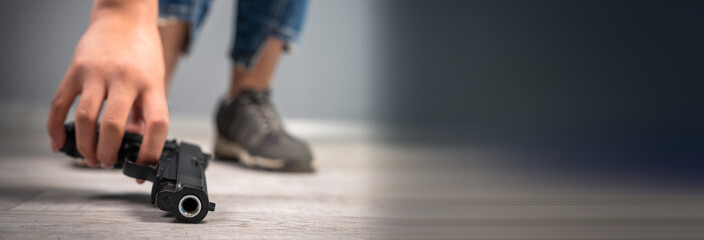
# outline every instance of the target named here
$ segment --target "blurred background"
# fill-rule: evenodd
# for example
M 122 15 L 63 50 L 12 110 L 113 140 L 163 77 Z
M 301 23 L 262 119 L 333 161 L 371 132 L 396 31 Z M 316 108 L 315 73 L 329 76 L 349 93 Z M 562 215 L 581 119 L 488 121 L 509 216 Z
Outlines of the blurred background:
M 284 57 L 274 81 L 274 102 L 294 133 L 310 139 L 356 138 L 375 146 L 366 156 L 376 162 L 375 167 L 390 170 L 379 176 L 375 197 L 389 201 L 384 211 L 400 217 L 390 223 L 389 231 L 408 232 L 407 226 L 426 226 L 412 230 L 463 237 L 463 229 L 482 229 L 488 234 L 487 226 L 533 226 L 570 225 L 551 233 L 567 233 L 573 230 L 586 231 L 593 225 L 624 224 L 634 234 L 640 229 L 664 221 L 689 226 L 704 225 L 702 215 L 663 219 L 681 214 L 647 215 L 649 207 L 624 210 L 619 217 L 598 219 L 510 217 L 512 213 L 540 217 L 612 210 L 582 206 L 672 206 L 676 205 L 697 206 L 679 212 L 702 208 L 697 203 L 704 183 L 704 112 L 701 107 L 704 102 L 704 1 L 430 1 L 412 0 L 312 1 L 303 35 L 296 53 Z M 43 131 L 45 111 L 71 59 L 74 46 L 87 26 L 91 5 L 86 1 L 13 1 L 0 8 L 0 54 L 2 125 L 2 134 Z M 169 101 L 172 115 L 207 120 L 228 83 L 229 63 L 226 55 L 231 37 L 234 1 L 215 1 L 202 31 L 190 54 L 178 65 Z M 476 205 L 500 208 L 522 204 L 576 206 L 570 210 L 514 211 L 483 222 L 472 217 L 496 215 L 475 209 Z M 3 152 L 21 148 L 20 143 L 3 138 Z M 679 231 L 681 237 L 702 237 L 695 233 Z M 46 141 L 49 152 L 48 139 L 34 138 L 25 141 Z
M 378 74 L 373 74 L 373 67 L 381 56 L 371 48 L 376 24 L 375 4 L 371 1 L 321 1 L 311 3 L 306 27 L 296 53 L 283 58 L 275 80 L 275 100 L 284 117 L 347 120 L 360 121 L 370 117 L 370 103 L 374 97 L 373 86 Z M 2 101 L 47 106 L 70 62 L 74 47 L 86 28 L 90 15 L 91 5 L 90 1 L 74 0 L 65 2 L 47 1 L 12 2 L 2 9 L 2 20 L 6 22 L 2 27 L 5 37 L 2 41 L 2 71 L 9 81 L 4 81 L 0 94 Z M 228 52 L 232 38 L 235 1 L 214 1 L 204 26 L 190 54 L 179 63 L 171 92 L 170 107 L 173 114 L 192 114 L 211 115 L 216 103 L 228 87 L 230 75 Z
M 702 3 L 686 1 L 667 3 L 660 1 L 572 1 L 568 3 L 557 1 L 518 2 L 510 1 L 442 1 L 435 3 L 420 1 L 313 1 L 297 53 L 284 57 L 274 81 L 275 101 L 285 118 L 385 123 L 440 128 L 462 129 L 471 128 L 472 135 L 497 134 L 501 141 L 516 137 L 562 142 L 576 140 L 607 141 L 615 143 L 655 141 L 695 141 L 700 137 L 703 113 L 698 110 L 701 94 L 702 31 L 697 30 L 702 22 L 699 12 Z M 74 47 L 87 25 L 91 6 L 84 1 L 22 1 L 10 3 L 2 9 L 3 30 L 1 69 L 5 80 L 0 91 L 1 103 L 47 106 L 70 61 Z M 226 56 L 231 38 L 234 3 L 229 1 L 215 1 L 203 30 L 190 54 L 178 65 L 169 101 L 172 114 L 210 115 L 229 78 L 229 62 Z

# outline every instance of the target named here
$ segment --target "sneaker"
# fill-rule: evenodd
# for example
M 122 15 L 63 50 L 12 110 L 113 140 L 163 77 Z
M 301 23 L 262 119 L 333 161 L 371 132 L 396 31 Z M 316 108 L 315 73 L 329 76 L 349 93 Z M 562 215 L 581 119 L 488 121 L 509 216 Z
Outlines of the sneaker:
M 271 103 L 268 91 L 260 92 L 246 90 L 234 99 L 222 101 L 217 112 L 216 121 L 218 133 L 214 153 L 217 158 L 237 160 L 246 167 L 278 171 L 309 172 L 314 171 L 314 163 L 311 151 L 306 143 L 289 135 L 285 130 Z

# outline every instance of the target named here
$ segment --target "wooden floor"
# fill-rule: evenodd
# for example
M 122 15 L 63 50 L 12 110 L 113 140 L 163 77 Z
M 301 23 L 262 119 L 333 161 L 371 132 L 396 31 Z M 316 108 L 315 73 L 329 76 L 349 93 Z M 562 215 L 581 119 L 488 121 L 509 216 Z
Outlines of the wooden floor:
M 0 239 L 54 239 L 97 238 L 120 239 L 140 237 L 155 238 L 173 237 L 180 238 L 328 238 L 368 238 L 381 230 L 372 225 L 370 219 L 377 215 L 370 209 L 369 198 L 372 184 L 370 158 L 365 156 L 364 143 L 357 137 L 336 140 L 324 135 L 314 134 L 312 142 L 319 169 L 316 173 L 290 174 L 246 169 L 233 162 L 214 160 L 206 171 L 210 199 L 218 205 L 200 224 L 187 224 L 177 223 L 149 203 L 150 184 L 139 185 L 118 170 L 88 169 L 74 167 L 71 159 L 48 151 L 45 134 L 37 130 L 35 122 L 23 127 L 4 130 L 0 148 L 4 154 L 0 158 Z M 173 122 L 171 136 L 200 144 L 207 153 L 212 150 L 212 133 L 209 119 L 175 118 Z
M 620 186 L 591 188 L 573 183 L 549 183 L 539 176 L 522 176 L 512 169 L 497 164 L 498 153 L 485 149 L 442 149 L 425 147 L 421 144 L 393 144 L 358 137 L 334 138 L 334 134 L 310 136 L 320 171 L 313 174 L 288 174 L 245 169 L 234 163 L 215 160 L 206 172 L 211 200 L 217 203 L 217 208 L 200 224 L 179 224 L 149 203 L 149 184 L 139 185 L 116 170 L 84 169 L 73 167 L 69 158 L 49 152 L 43 130 L 30 121 L 25 128 L 5 129 L 0 145 L 3 154 L 0 158 L 0 239 L 119 239 L 140 238 L 169 239 L 173 238 L 214 239 L 288 239 L 433 238 L 486 239 L 704 239 L 704 195 L 690 192 L 675 193 L 641 190 Z M 199 143 L 208 151 L 212 147 L 210 123 L 208 119 L 174 118 L 171 136 Z M 440 158 L 467 159 L 460 166 Z
M 202 224 L 179 224 L 149 204 L 150 185 L 138 185 L 118 171 L 108 170 L 77 169 L 71 166 L 70 161 L 60 156 L 29 156 L 0 161 L 0 193 L 3 197 L 0 201 L 0 237 L 5 238 L 102 238 L 167 237 L 228 238 L 232 237 L 245 238 L 307 237 L 312 236 L 335 238 L 345 236 L 365 237 L 373 233 L 365 225 L 371 213 L 366 202 L 368 184 L 360 161 L 340 164 L 321 163 L 321 172 L 313 174 L 285 174 L 247 170 L 226 162 L 214 162 L 207 172 L 211 201 L 218 203 L 216 211 L 209 214 Z M 340 150 L 345 147 L 328 146 Z M 345 158 L 354 159 L 354 153 Z

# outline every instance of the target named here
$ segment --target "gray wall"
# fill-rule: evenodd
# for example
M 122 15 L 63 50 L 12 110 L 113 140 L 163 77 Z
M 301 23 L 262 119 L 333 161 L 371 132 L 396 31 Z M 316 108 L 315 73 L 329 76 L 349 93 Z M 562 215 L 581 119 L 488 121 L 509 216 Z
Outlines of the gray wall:
M 426 1 L 422 0 L 352 1 L 335 0 L 331 1 L 313 1 L 299 53 L 284 58 L 275 81 L 275 99 L 283 116 L 291 118 L 370 119 L 419 128 L 428 126 L 449 129 L 450 133 L 486 141 L 492 135 L 499 142 L 523 139 L 527 142 L 550 141 L 554 142 L 673 143 L 700 143 L 704 127 L 703 95 L 704 33 L 699 29 L 704 26 L 703 1 L 518 1 L 514 0 L 478 1 Z M 86 26 L 90 5 L 87 1 L 18 1 L 5 4 L 0 12 L 2 38 L 0 53 L 3 82 L 0 99 L 47 104 L 69 61 L 73 47 Z M 182 62 L 176 76 L 171 99 L 172 113 L 209 114 L 227 86 L 229 64 L 226 55 L 230 39 L 233 1 L 217 1 L 192 54 Z
M 274 83 L 274 98 L 283 117 L 356 120 L 366 119 L 369 115 L 369 104 L 371 96 L 373 52 L 370 47 L 372 10 L 372 1 L 311 1 L 306 27 L 296 54 L 284 56 Z M 0 43 L 0 70 L 3 79 L 0 94 L 0 101 L 47 106 L 70 61 L 74 47 L 87 25 L 91 7 L 91 1 L 72 0 L 68 1 L 16 1 L 4 3 L 0 11 L 2 39 Z M 235 1 L 215 1 L 203 30 L 191 53 L 180 63 L 175 76 L 170 103 L 172 114 L 211 114 L 217 100 L 225 91 L 228 85 L 229 73 L 229 61 L 227 54 L 232 36 Z
M 560 143 L 582 144 L 588 142 L 595 144 L 700 144 L 704 130 L 704 114 L 702 110 L 704 82 L 704 31 L 700 31 L 704 23 L 704 1 L 564 1 L 554 0 L 532 1 L 453 1 L 396 0 L 382 1 L 380 27 L 385 36 L 379 44 L 383 46 L 384 80 L 380 85 L 385 97 L 383 113 L 391 123 L 449 128 L 451 133 L 485 142 L 490 138 L 500 142 L 523 140 L 532 143 L 546 141 Z

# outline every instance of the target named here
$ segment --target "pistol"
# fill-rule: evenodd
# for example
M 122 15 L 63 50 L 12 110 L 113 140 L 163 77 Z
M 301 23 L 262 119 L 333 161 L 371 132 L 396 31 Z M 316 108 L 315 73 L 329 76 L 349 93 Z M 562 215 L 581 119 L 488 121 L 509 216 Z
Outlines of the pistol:
M 114 167 L 121 168 L 124 174 L 128 176 L 153 182 L 151 194 L 151 204 L 156 205 L 159 209 L 168 212 L 182 222 L 193 223 L 199 222 L 211 211 L 215 211 L 215 203 L 209 201 L 207 191 L 206 180 L 204 172 L 207 166 L 211 156 L 202 152 L 199 146 L 187 142 L 172 140 L 167 140 L 157 165 L 150 166 L 137 164 L 136 160 L 142 140 L 142 135 L 129 132 L 125 132 L 118 154 L 118 161 Z M 60 150 L 71 157 L 83 158 L 77 150 L 74 122 L 64 124 L 67 135 L 66 142 Z

